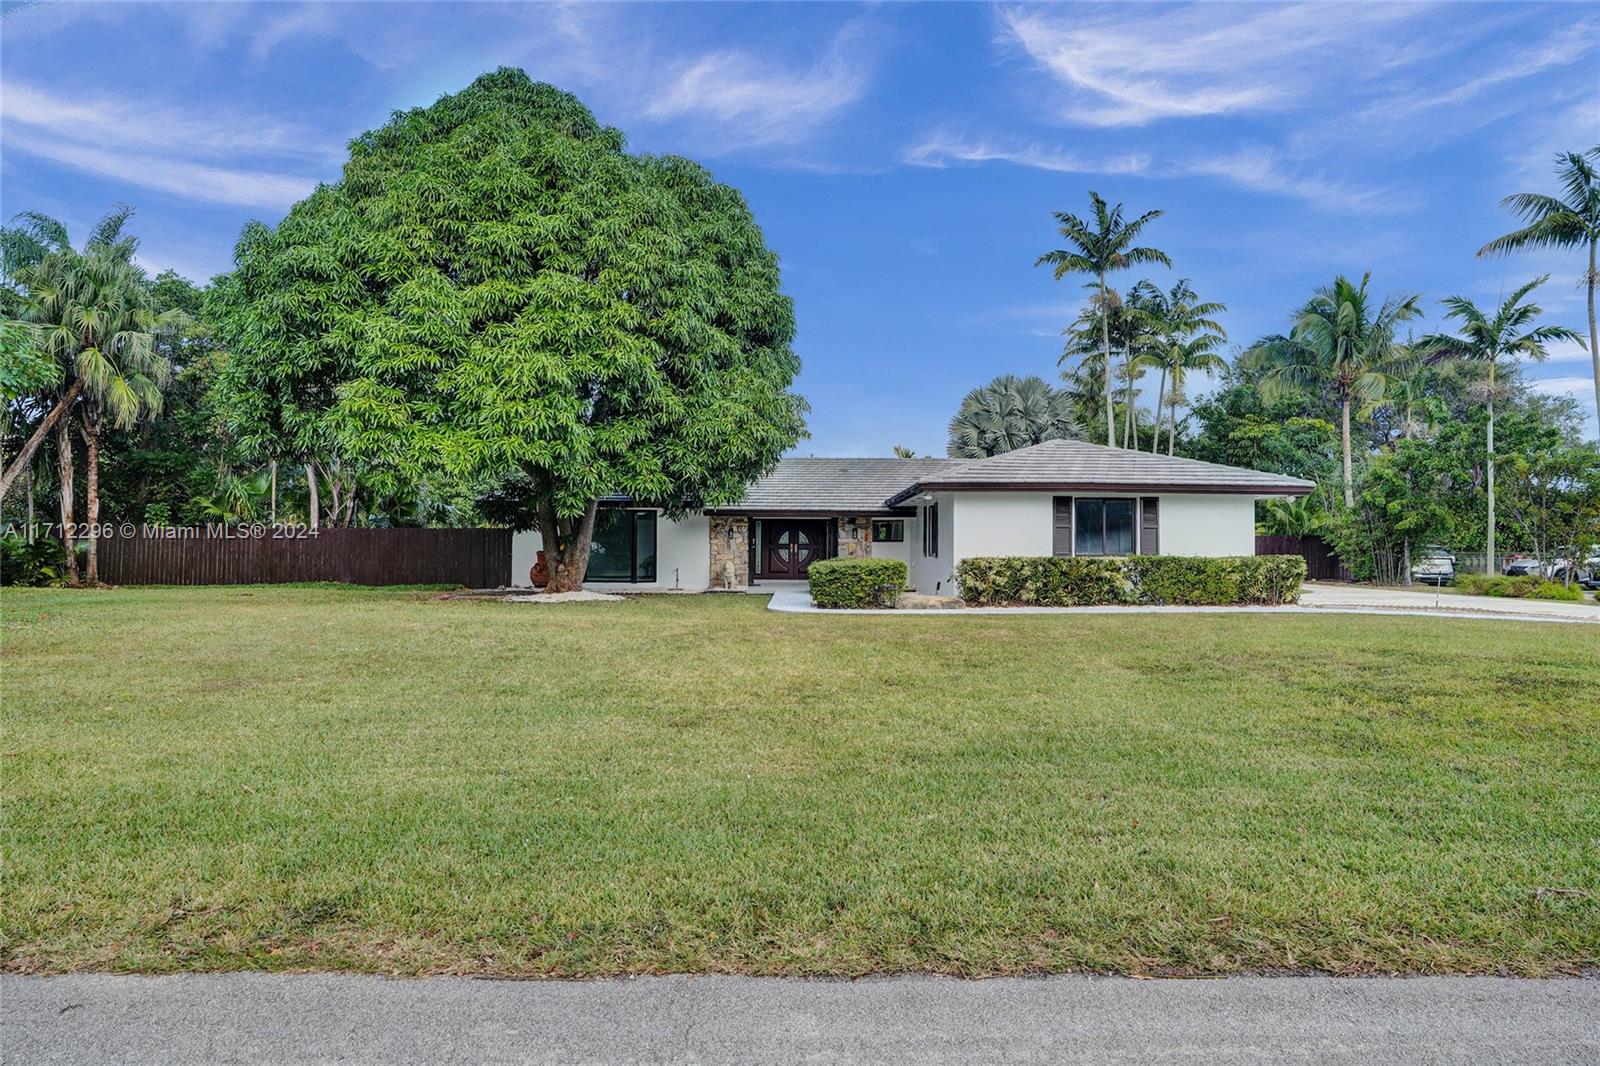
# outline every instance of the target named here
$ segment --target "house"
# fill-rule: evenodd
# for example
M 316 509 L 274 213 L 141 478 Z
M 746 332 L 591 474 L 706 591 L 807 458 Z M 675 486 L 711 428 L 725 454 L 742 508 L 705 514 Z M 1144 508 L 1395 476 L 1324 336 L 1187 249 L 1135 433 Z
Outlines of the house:
M 1054 440 L 984 459 L 795 458 L 783 460 L 738 502 L 672 521 L 656 509 L 632 507 L 624 498 L 603 501 L 597 520 L 587 584 L 641 590 L 736 590 L 771 582 L 804 580 L 810 563 L 833 556 L 891 558 L 907 562 L 912 586 L 924 593 L 950 592 L 957 561 L 973 556 L 1016 556 L 1161 554 L 1215 556 L 1254 555 L 1254 503 L 1261 497 L 1305 496 L 1315 486 L 1306 480 L 1216 464 L 1067 440 Z M 539 544 L 537 533 L 519 533 L 513 544 L 513 582 L 525 584 Z

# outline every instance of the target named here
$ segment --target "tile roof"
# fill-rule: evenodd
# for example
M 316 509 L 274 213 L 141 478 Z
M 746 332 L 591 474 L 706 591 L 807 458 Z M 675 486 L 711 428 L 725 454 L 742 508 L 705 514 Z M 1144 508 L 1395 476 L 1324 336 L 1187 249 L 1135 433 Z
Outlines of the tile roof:
M 1315 487 L 1312 481 L 1213 463 L 1066 440 L 1054 440 L 991 457 L 966 461 L 919 476 L 917 484 L 905 488 L 887 501 L 893 507 L 921 491 L 1004 488 L 1073 491 L 1084 489 L 1219 493 L 1305 495 Z
M 886 501 L 914 484 L 920 478 L 932 477 L 964 464 L 964 460 L 938 459 L 848 458 L 793 458 L 781 460 L 772 473 L 752 485 L 741 502 L 708 510 L 714 512 L 784 511 L 868 514 L 891 510 Z

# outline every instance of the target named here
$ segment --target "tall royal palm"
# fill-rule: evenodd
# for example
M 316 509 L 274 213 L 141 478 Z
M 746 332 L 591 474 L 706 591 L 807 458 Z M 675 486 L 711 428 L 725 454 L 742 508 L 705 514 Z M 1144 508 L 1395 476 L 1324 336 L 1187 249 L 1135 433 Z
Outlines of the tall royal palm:
M 1478 251 L 1478 256 L 1507 254 L 1521 250 L 1551 247 L 1576 248 L 1587 246 L 1588 264 L 1585 276 L 1590 348 L 1597 419 L 1600 419 L 1600 331 L 1597 327 L 1596 289 L 1600 282 L 1600 263 L 1597 259 L 1600 238 L 1600 144 L 1584 152 L 1566 152 L 1557 157 L 1557 173 L 1564 187 L 1564 196 L 1560 198 L 1534 193 L 1520 193 L 1504 198 L 1502 205 L 1514 211 L 1526 225 L 1491 242 Z
M 1092 220 L 1087 221 L 1069 213 L 1054 212 L 1060 235 L 1068 241 L 1069 247 L 1048 252 L 1039 257 L 1035 265 L 1052 265 L 1057 281 L 1072 273 L 1090 274 L 1096 279 L 1101 308 L 1108 308 L 1112 302 L 1107 280 L 1111 273 L 1139 264 L 1155 263 L 1170 267 L 1170 259 L 1165 253 L 1152 247 L 1135 246 L 1135 242 L 1148 224 L 1163 214 L 1161 210 L 1152 210 L 1131 221 L 1125 221 L 1122 204 L 1111 206 L 1095 192 L 1091 191 Z M 1116 446 L 1113 395 L 1110 326 L 1109 315 L 1101 314 L 1101 329 L 1107 446 Z
M 1388 393 L 1390 376 L 1406 370 L 1414 361 L 1408 349 L 1394 340 L 1400 324 L 1420 317 L 1420 295 L 1387 298 L 1377 308 L 1368 290 L 1370 271 L 1358 285 L 1341 275 L 1330 285 L 1319 289 L 1296 316 L 1289 334 L 1261 338 L 1246 354 L 1247 364 L 1261 368 L 1260 389 L 1269 403 L 1288 389 L 1327 389 L 1341 405 L 1341 420 L 1344 500 L 1347 508 L 1354 506 L 1351 442 L 1351 413 L 1353 401 L 1370 402 Z
M 1159 451 L 1161 417 L 1163 405 L 1169 409 L 1168 454 L 1173 455 L 1175 448 L 1176 409 L 1187 373 L 1225 369 L 1226 363 L 1216 352 L 1227 339 L 1223 328 L 1212 316 L 1227 310 L 1221 302 L 1200 302 L 1188 278 L 1181 278 L 1168 292 L 1146 302 L 1135 314 L 1143 327 L 1138 362 L 1161 369 L 1156 406 L 1156 430 L 1151 452 Z
M 1548 280 L 1549 274 L 1526 283 L 1505 299 L 1490 317 L 1466 297 L 1452 296 L 1444 301 L 1448 319 L 1460 322 L 1458 335 L 1427 335 L 1416 346 L 1428 359 L 1453 358 L 1484 364 L 1487 369 L 1486 489 L 1487 501 L 1486 574 L 1496 573 L 1495 458 L 1495 400 L 1497 372 L 1502 362 L 1513 363 L 1524 356 L 1541 362 L 1547 355 L 1546 345 L 1555 340 L 1582 339 L 1577 332 L 1566 327 L 1534 324 L 1544 311 L 1539 305 L 1525 301 L 1533 290 Z

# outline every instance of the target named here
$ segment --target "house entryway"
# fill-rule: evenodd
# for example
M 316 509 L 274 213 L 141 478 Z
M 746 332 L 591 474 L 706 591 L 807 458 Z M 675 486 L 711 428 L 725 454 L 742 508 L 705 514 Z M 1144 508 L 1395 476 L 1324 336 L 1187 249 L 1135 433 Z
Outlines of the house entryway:
M 757 577 L 774 580 L 804 580 L 811 562 L 830 557 L 831 552 L 830 522 L 826 520 L 798 519 L 762 519 L 760 532 Z

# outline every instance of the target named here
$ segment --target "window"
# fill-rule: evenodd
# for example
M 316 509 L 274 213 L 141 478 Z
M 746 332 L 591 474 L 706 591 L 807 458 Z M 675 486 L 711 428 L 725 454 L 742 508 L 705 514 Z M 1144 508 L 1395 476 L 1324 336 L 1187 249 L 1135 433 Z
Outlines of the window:
M 656 512 L 652 510 L 631 510 L 619 508 L 604 508 L 597 511 L 588 567 L 584 578 L 589 581 L 650 582 L 656 580 Z
M 922 552 L 925 557 L 936 558 L 938 554 L 939 529 L 938 522 L 939 516 L 937 503 L 929 505 L 923 509 L 922 534 Z
M 1074 502 L 1074 552 L 1078 555 L 1128 555 L 1134 551 L 1134 500 L 1111 498 L 1104 499 L 1079 497 Z
M 872 541 L 877 542 L 904 542 L 904 520 L 880 520 L 873 522 L 872 531 Z

